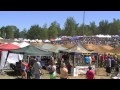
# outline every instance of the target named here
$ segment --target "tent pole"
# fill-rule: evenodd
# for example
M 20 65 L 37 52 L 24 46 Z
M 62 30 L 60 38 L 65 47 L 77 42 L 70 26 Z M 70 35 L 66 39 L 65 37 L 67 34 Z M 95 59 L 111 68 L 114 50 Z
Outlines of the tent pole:
M 30 54 L 29 56 L 28 54 L 28 58 L 27 62 L 29 63 Z
M 7 59 L 9 55 L 9 51 L 8 50 L 7 56 L 5 60 L 5 61 L 3 69 L 5 67 L 7 60 Z

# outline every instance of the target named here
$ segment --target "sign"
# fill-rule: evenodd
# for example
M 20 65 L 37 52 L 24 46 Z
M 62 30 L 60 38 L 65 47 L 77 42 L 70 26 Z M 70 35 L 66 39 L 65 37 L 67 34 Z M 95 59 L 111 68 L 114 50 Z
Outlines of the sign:
M 87 70 L 88 72 L 88 67 L 90 66 L 76 66 L 76 68 L 78 75 L 81 74 L 86 74 Z M 91 66 L 93 71 L 95 72 L 95 65 L 94 65 L 92 66 Z

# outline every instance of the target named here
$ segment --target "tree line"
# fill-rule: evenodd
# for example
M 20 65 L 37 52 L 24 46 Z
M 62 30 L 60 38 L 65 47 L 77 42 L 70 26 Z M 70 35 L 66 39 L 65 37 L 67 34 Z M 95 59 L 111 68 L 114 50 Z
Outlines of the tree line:
M 77 23 L 73 17 L 68 17 L 65 22 L 64 24 L 64 28 L 61 28 L 59 23 L 57 21 L 53 21 L 49 27 L 47 27 L 47 24 L 44 24 L 42 27 L 38 25 L 33 25 L 27 30 L 28 29 L 20 30 L 15 26 L 9 26 L 11 25 L 6 26 L 2 26 L 0 29 L 0 36 L 7 39 L 19 38 L 36 39 L 47 39 L 54 38 L 62 36 L 78 36 L 85 35 L 89 36 L 93 35 L 102 34 L 107 35 L 105 34 L 114 35 L 119 35 L 120 33 L 120 20 L 118 19 L 113 19 L 113 21 L 112 22 L 108 22 L 108 20 L 102 20 L 100 21 L 98 27 L 94 21 L 89 24 L 90 25 L 82 24 Z

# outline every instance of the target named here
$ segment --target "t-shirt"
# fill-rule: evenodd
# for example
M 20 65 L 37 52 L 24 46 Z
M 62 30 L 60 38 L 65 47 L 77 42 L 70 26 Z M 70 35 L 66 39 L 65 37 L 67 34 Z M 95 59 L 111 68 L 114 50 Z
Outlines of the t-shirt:
M 91 56 L 89 56 L 89 62 L 91 65 L 92 60 Z
M 93 55 L 92 57 L 92 61 L 95 61 L 95 57 Z
M 109 58 L 104 62 L 106 63 L 106 67 L 111 67 L 111 59 Z
M 53 71 L 53 73 L 51 74 L 56 75 L 56 65 L 51 66 L 50 64 L 48 67 L 48 71 L 51 72 Z
M 115 64 L 115 60 L 113 59 L 111 59 L 111 66 L 114 66 Z
M 21 68 L 24 72 L 27 68 L 27 64 L 23 62 L 21 64 Z
M 85 57 L 85 63 L 87 63 L 87 65 L 90 61 L 89 57 Z
M 103 60 L 107 60 L 108 58 L 105 54 Z
M 93 70 L 88 70 L 86 74 L 86 78 L 89 79 L 94 79 L 94 74 Z
M 104 56 L 102 55 L 100 55 L 100 60 L 103 61 L 104 60 Z
M 34 74 L 40 74 L 40 71 L 38 70 L 42 69 L 41 63 L 39 62 L 35 62 L 33 65 L 34 70 Z

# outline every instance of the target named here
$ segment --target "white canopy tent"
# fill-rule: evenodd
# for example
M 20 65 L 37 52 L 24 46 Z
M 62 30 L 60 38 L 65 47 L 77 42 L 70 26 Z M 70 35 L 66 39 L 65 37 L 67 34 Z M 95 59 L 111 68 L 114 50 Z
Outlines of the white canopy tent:
M 22 48 L 27 46 L 30 45 L 30 44 L 26 42 L 23 42 L 19 44 L 19 48 L 20 46 Z
M 13 42 L 11 43 L 18 46 L 21 45 L 17 42 Z
M 46 42 L 46 43 L 51 41 L 48 40 L 43 41 Z

